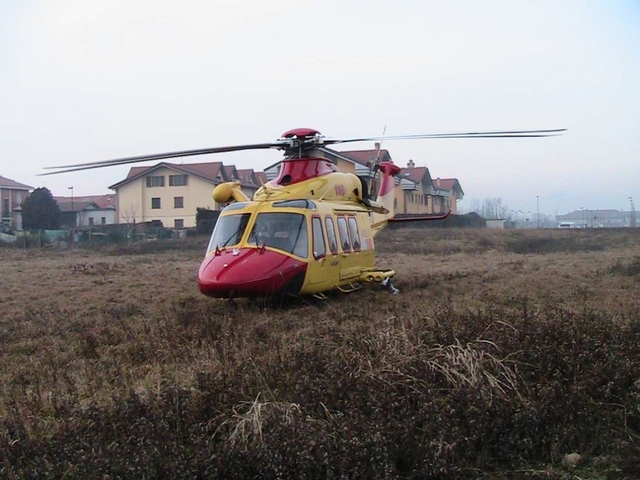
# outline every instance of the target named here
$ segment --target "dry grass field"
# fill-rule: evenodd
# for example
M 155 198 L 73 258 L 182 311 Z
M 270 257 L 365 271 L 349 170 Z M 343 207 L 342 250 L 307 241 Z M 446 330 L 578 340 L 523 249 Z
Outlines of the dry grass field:
M 350 295 L 334 294 L 328 300 L 300 299 L 281 311 L 247 299 L 231 302 L 206 298 L 198 294 L 195 278 L 207 239 L 105 248 L 101 250 L 20 250 L 0 247 L 1 272 L 0 315 L 0 478 L 355 478 L 640 479 L 640 234 L 639 230 L 525 231 L 401 229 L 383 232 L 377 243 L 380 265 L 395 268 L 400 296 L 372 287 Z M 574 468 L 571 464 L 574 452 L 582 457 Z

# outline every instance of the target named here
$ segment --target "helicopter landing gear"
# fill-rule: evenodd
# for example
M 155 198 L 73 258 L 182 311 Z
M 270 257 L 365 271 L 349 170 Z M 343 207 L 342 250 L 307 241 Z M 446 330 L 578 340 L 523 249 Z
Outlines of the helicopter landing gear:
M 399 289 L 396 288 L 393 284 L 391 280 L 391 277 L 387 277 L 380 283 L 381 287 L 386 289 L 388 291 L 393 295 L 396 295 L 400 293 Z

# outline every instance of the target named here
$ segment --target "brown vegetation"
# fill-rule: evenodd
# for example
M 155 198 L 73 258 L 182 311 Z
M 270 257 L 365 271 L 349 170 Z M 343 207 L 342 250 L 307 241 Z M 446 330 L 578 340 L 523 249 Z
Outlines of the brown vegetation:
M 233 303 L 199 296 L 195 276 L 207 239 L 149 245 L 152 253 L 139 246 L 90 251 L 81 249 L 36 251 L 1 248 L 2 280 L 0 336 L 0 476 L 6 478 L 572 478 L 577 469 L 592 478 L 638 478 L 640 454 L 640 233 L 632 230 L 556 231 L 385 230 L 378 242 L 380 265 L 396 268 L 401 295 L 393 296 L 373 286 L 351 295 L 337 294 L 323 302 L 305 298 L 280 311 L 244 299 Z M 581 461 L 575 468 L 562 459 L 579 452 Z

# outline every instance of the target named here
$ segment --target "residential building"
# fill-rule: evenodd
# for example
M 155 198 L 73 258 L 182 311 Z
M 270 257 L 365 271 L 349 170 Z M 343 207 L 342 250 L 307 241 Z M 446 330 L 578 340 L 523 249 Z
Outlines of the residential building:
M 176 164 L 161 162 L 151 167 L 132 167 L 126 179 L 111 186 L 116 192 L 116 215 L 118 223 L 136 223 L 160 220 L 167 228 L 182 228 L 196 226 L 196 208 L 206 208 L 212 210 L 220 210 L 225 206 L 216 204 L 211 195 L 215 186 L 223 182 L 234 181 L 240 182 L 242 190 L 250 199 L 262 184 L 277 177 L 281 162 L 271 165 L 262 172 L 256 172 L 251 169 L 238 169 L 232 165 L 224 165 L 220 162 L 213 162 L 190 164 Z M 395 208 L 399 214 L 422 214 L 456 212 L 456 202 L 464 196 L 457 179 L 438 179 L 433 183 L 427 167 L 415 167 L 412 160 L 396 179 Z M 321 155 L 336 165 L 340 171 L 354 173 L 364 180 L 372 192 L 377 192 L 376 177 L 372 167 L 377 159 L 382 162 L 392 161 L 389 152 L 376 146 L 373 150 L 336 151 L 326 148 L 318 149 Z
M 227 166 L 219 162 L 213 162 L 190 164 L 176 164 L 162 162 L 151 167 L 132 167 L 126 179 L 109 187 L 116 191 L 116 211 L 118 223 L 136 223 L 154 221 L 161 221 L 165 227 L 178 229 L 196 226 L 196 216 L 197 208 L 204 208 L 214 210 L 221 210 L 223 206 L 216 203 L 212 197 L 212 190 L 220 183 L 231 181 L 238 181 L 246 195 L 251 197 L 266 180 L 264 174 L 246 170 L 239 170 L 234 166 Z
M 64 197 L 54 197 L 61 211 L 61 225 L 71 227 L 84 227 L 98 225 L 104 225 L 117 223 L 115 199 L 115 194 L 107 194 L 103 195 Z
M 465 196 L 458 180 L 454 178 L 440 179 L 433 181 L 427 167 L 416 167 L 415 162 L 411 159 L 406 167 L 397 175 L 394 204 L 395 209 L 398 214 L 442 214 L 448 212 L 457 213 L 457 202 Z M 320 149 L 324 156 L 334 162 L 341 171 L 350 171 L 361 177 L 366 179 L 369 184 L 373 184 L 372 191 L 377 191 L 371 166 L 375 163 L 376 158 L 381 162 L 393 161 L 387 149 L 381 149 L 377 143 L 375 149 L 337 152 L 327 148 Z
M 434 213 L 443 213 L 451 210 L 452 214 L 457 214 L 457 202 L 464 198 L 464 193 L 457 178 L 441 178 L 437 177 L 433 182 L 434 188 L 434 205 L 433 209 Z
M 17 182 L 11 179 L 0 176 L 0 219 L 1 223 L 8 225 L 14 229 L 18 230 L 22 230 L 22 216 L 21 211 L 23 202 L 28 198 L 33 187 Z

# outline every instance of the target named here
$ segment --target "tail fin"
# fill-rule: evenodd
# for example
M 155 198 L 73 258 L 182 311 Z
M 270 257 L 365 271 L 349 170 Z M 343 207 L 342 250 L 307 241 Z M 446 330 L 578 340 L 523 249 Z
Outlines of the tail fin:
M 387 213 L 372 213 L 372 222 L 371 226 L 374 236 L 387 226 L 388 221 L 395 216 L 395 176 L 402 170 L 398 166 L 391 162 L 382 162 L 379 167 L 382 173 L 382 177 L 376 203 L 384 208 Z

